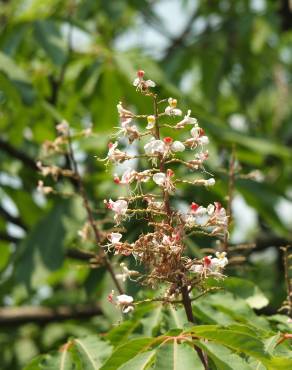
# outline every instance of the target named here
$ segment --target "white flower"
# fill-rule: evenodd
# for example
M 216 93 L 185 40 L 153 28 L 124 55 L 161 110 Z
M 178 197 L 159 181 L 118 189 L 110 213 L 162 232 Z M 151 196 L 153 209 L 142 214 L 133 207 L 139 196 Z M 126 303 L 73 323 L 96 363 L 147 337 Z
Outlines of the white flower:
M 44 186 L 44 182 L 41 180 L 39 180 L 38 183 L 37 189 L 39 192 L 44 194 L 45 195 L 46 195 L 53 192 L 54 191 L 52 187 L 46 186 Z
M 121 237 L 122 239 L 122 234 L 113 232 L 108 236 L 108 238 L 112 245 L 114 245 L 120 242 Z
M 206 180 L 204 185 L 207 187 L 212 186 L 216 185 L 215 184 L 215 179 L 213 178 L 209 178 L 211 179 Z
M 174 172 L 170 169 L 169 168 L 166 172 L 166 174 L 161 172 L 157 173 L 153 175 L 153 181 L 158 185 L 165 188 L 166 191 L 171 192 L 175 190 L 175 188 L 170 178 L 174 176 Z
M 117 150 L 118 142 L 112 143 L 110 142 L 108 145 L 109 151 L 108 149 L 107 159 L 113 162 L 119 162 L 123 160 L 127 157 L 127 154 L 118 149 Z
M 171 151 L 176 152 L 181 152 L 185 150 L 185 147 L 183 143 L 179 141 L 174 141 L 172 145 L 171 146 Z
M 116 275 L 117 279 L 122 280 L 124 283 L 129 277 L 131 280 L 131 276 L 135 276 L 139 275 L 139 272 L 134 270 L 129 270 L 125 264 L 125 263 L 122 262 L 120 265 L 122 269 L 123 272 L 120 274 L 118 274 Z
M 176 108 L 177 104 L 177 100 L 170 97 L 168 100 L 169 107 L 168 105 L 165 110 L 165 114 L 170 116 L 172 115 L 176 116 L 180 116 L 182 115 L 182 111 L 181 110 Z
M 215 210 L 215 206 L 213 204 L 209 204 L 207 208 L 207 212 L 209 216 L 213 215 L 213 214 Z
M 122 106 L 122 102 L 120 102 L 117 104 L 117 108 L 119 116 L 124 119 L 126 118 L 130 118 L 134 116 L 134 113 L 130 112 L 132 111 L 127 110 Z
M 127 136 L 131 144 L 131 142 L 132 142 L 139 137 L 139 132 L 136 125 L 130 125 L 132 118 L 122 118 L 121 123 L 121 128 L 120 132 Z
M 166 178 L 166 174 L 164 173 L 157 173 L 153 175 L 153 180 L 156 184 L 160 186 L 164 186 L 165 184 Z
M 184 116 L 184 119 L 177 123 L 174 127 L 178 129 L 183 128 L 184 128 L 186 124 L 195 124 L 197 123 L 197 119 L 192 117 L 190 117 L 191 111 L 192 110 L 188 110 L 187 115 Z
M 118 215 L 125 215 L 127 211 L 128 207 L 128 205 L 127 201 L 123 200 L 112 201 L 111 199 L 107 202 L 106 200 L 105 202 L 108 208 L 112 210 Z
M 137 173 L 136 171 L 130 168 L 129 168 L 123 173 L 120 183 L 123 184 L 130 184 L 133 180 L 134 182 L 135 177 Z
M 144 182 L 148 182 L 150 180 L 151 176 L 151 170 L 145 170 L 141 172 L 137 172 L 136 175 L 136 177 L 135 177 L 137 181 Z
M 199 264 L 198 265 L 196 264 L 197 265 L 192 265 L 190 269 L 188 270 L 195 273 L 202 273 L 203 271 L 203 265 Z
M 67 135 L 69 132 L 69 125 L 67 121 L 64 120 L 56 126 L 57 131 L 62 134 L 65 135 Z
M 210 217 L 206 208 L 201 206 L 201 207 L 197 208 L 199 209 L 195 212 L 195 221 L 197 225 L 203 226 L 207 224 L 210 218 Z
M 120 305 L 124 305 L 131 304 L 134 300 L 132 296 L 129 296 L 125 294 L 124 294 L 117 296 L 117 303 Z
M 226 256 L 226 252 L 216 252 L 216 257 L 211 259 L 210 268 L 210 270 L 215 272 L 217 273 L 224 269 L 227 264 L 228 264 L 228 260 Z
M 134 300 L 132 296 L 129 296 L 125 294 L 124 294 L 117 296 L 117 306 L 119 306 L 122 310 L 123 313 L 128 313 L 134 310 L 134 308 L 132 304 Z
M 209 143 L 209 139 L 208 138 L 205 134 L 204 130 L 196 124 L 192 129 L 191 132 L 190 130 L 191 135 L 195 141 L 196 142 L 201 145 L 206 145 Z
M 150 80 L 144 80 L 144 76 L 145 72 L 142 70 L 138 70 L 137 73 L 137 78 L 135 78 L 133 82 L 133 86 L 137 87 L 137 90 L 142 91 L 140 92 L 147 90 L 151 87 L 155 87 L 156 85 L 154 81 Z
M 147 123 L 146 129 L 153 129 L 155 125 L 156 119 L 154 115 L 149 115 L 151 116 L 147 116 L 147 120 L 148 124 Z
M 200 226 L 203 226 L 207 224 L 210 218 L 208 211 L 210 211 L 210 209 L 208 210 L 207 208 L 200 206 L 196 203 L 193 202 L 191 205 L 191 212 L 192 216 L 190 216 L 194 218 L 195 225 L 196 224 Z
M 134 306 L 130 305 L 128 306 L 123 308 L 122 312 L 126 314 L 130 312 L 134 311 Z
M 158 140 L 152 139 L 151 141 L 147 143 L 144 147 L 145 153 L 148 155 L 154 155 L 159 153 L 162 154 L 165 152 L 166 148 L 165 144 L 162 140 Z

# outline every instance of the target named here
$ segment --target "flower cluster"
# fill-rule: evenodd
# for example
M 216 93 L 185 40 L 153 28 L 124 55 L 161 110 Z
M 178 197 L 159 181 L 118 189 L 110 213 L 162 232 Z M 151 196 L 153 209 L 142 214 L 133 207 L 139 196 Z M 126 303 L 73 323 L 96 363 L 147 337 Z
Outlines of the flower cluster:
M 115 276 L 123 281 L 134 276 L 140 281 L 153 287 L 160 283 L 168 283 L 171 294 L 180 294 L 186 285 L 190 290 L 199 286 L 198 281 L 193 279 L 193 273 L 197 274 L 199 281 L 211 275 L 218 278 L 224 277 L 222 273 L 228 262 L 225 252 L 216 251 L 215 257 L 207 256 L 202 259 L 195 258 L 191 259 L 185 255 L 186 249 L 186 240 L 190 234 L 199 230 L 211 236 L 228 236 L 228 216 L 225 210 L 218 201 L 205 207 L 193 201 L 186 213 L 175 208 L 172 203 L 172 199 L 178 187 L 183 184 L 210 187 L 215 185 L 215 178 L 197 177 L 193 180 L 186 179 L 183 174 L 178 178 L 175 165 L 180 164 L 187 170 L 198 171 L 202 168 L 209 155 L 205 148 L 209 143 L 209 139 L 204 130 L 199 124 L 196 118 L 191 116 L 191 110 L 187 110 L 184 118 L 174 122 L 179 117 L 183 115 L 183 110 L 179 108 L 177 99 L 170 97 L 165 100 L 158 101 L 158 96 L 151 90 L 156 84 L 151 80 L 145 80 L 145 71 L 139 70 L 133 83 L 137 91 L 153 100 L 154 110 L 152 114 L 137 114 L 126 108 L 119 102 L 117 107 L 120 123 L 116 142 L 110 142 L 106 160 L 115 166 L 132 159 L 140 159 L 142 167 L 146 162 L 148 167 L 138 172 L 137 168 L 126 167 L 123 173 L 118 176 L 114 171 L 113 180 L 116 185 L 127 185 L 128 195 L 115 200 L 110 199 L 104 201 L 107 208 L 114 212 L 114 219 L 115 225 L 112 232 L 107 235 L 108 242 L 104 246 L 108 252 L 123 256 L 133 256 L 137 262 L 142 263 L 146 270 L 146 274 L 140 277 L 137 271 L 129 270 L 124 261 L 121 265 L 122 273 Z M 134 242 L 129 243 L 123 233 L 115 228 L 131 217 L 142 218 L 148 226 L 148 232 L 143 231 Z M 123 313 L 131 312 L 134 308 L 132 297 L 123 294 L 114 299 L 112 294 L 108 300 L 120 307 Z M 119 149 L 119 134 L 127 137 L 130 145 L 135 141 L 142 141 L 142 150 L 136 154 L 129 154 L 126 149 Z M 175 139 L 175 132 L 184 130 L 188 129 L 183 140 Z M 194 151 L 192 158 L 186 161 L 181 157 L 185 151 Z M 168 130 L 173 129 L 174 133 L 173 137 L 162 134 L 164 126 Z M 160 110 L 160 105 L 167 101 L 167 105 Z M 161 118 L 165 122 L 169 119 L 169 123 L 160 123 Z M 140 190 L 135 194 L 136 189 Z

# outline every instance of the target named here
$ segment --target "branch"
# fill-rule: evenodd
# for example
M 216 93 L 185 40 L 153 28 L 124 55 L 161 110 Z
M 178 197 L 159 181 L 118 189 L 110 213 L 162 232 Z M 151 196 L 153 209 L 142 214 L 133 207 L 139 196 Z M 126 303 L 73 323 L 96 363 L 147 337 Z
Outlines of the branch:
M 10 307 L 0 308 L 0 325 L 5 326 L 15 326 L 23 324 L 32 322 L 36 323 L 45 324 L 51 322 L 68 320 L 69 319 L 80 319 L 89 318 L 96 315 L 101 315 L 102 313 L 101 309 L 96 305 L 77 305 L 72 307 L 66 306 L 60 306 L 56 308 L 52 308 L 41 306 L 36 306 Z
M 278 12 L 279 15 L 281 20 L 281 26 L 283 32 L 291 30 L 292 26 L 292 10 L 291 1 L 287 0 L 281 0 L 280 2 L 280 6 Z
M 66 251 L 66 255 L 67 257 L 79 260 L 87 261 L 93 258 L 95 258 L 95 254 L 91 252 L 87 251 L 80 250 L 80 249 L 71 248 Z
M 164 60 L 166 60 L 172 55 L 176 48 L 180 47 L 184 45 L 185 38 L 188 36 L 191 31 L 191 30 L 193 23 L 197 17 L 199 12 L 198 13 L 198 9 L 196 9 L 191 16 L 185 27 L 185 28 L 183 31 L 177 38 L 173 39 L 173 40 L 171 44 L 167 49 L 164 56 Z
M 12 215 L 8 212 L 1 206 L 0 207 L 0 216 L 1 216 L 7 220 L 7 221 L 12 223 L 20 227 L 26 231 L 28 230 L 27 226 L 26 226 L 20 218 L 21 217 L 14 216 Z
M 21 239 L 17 238 L 2 232 L 0 232 L 0 240 L 14 243 L 18 243 Z
M 11 156 L 19 160 L 26 166 L 36 171 L 38 171 L 38 169 L 34 160 L 25 153 L 22 151 L 14 147 L 10 144 L 4 140 L 0 138 L 0 151 L 4 151 L 5 152 Z
M 82 178 L 79 172 L 77 161 L 76 161 L 72 145 L 70 133 L 68 133 L 68 147 L 69 151 L 68 156 L 70 161 L 72 165 L 73 170 L 76 175 L 76 179 L 80 194 L 83 200 L 83 204 L 87 214 L 87 218 L 90 225 L 94 234 L 95 240 L 98 246 L 100 242 L 100 234 L 95 222 L 93 213 Z M 116 287 L 120 294 L 123 294 L 123 289 L 118 280 L 113 269 L 109 259 L 105 252 L 101 249 L 101 254 L 104 260 L 105 266 L 111 277 Z

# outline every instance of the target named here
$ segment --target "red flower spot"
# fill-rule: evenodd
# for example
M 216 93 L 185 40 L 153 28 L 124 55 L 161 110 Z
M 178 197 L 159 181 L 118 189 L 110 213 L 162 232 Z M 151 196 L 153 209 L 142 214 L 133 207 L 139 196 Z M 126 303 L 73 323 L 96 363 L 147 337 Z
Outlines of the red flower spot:
M 205 133 L 204 129 L 200 128 L 199 131 L 199 137 L 201 137 L 205 135 Z
M 197 203 L 193 202 L 191 204 L 191 210 L 195 212 L 199 207 L 199 205 Z
M 168 177 L 170 177 L 174 176 L 174 172 L 170 169 L 167 169 L 166 173 Z
M 109 149 L 113 147 L 113 143 L 111 141 L 110 143 L 109 141 L 108 146 Z
M 170 137 L 165 137 L 163 140 L 165 144 L 171 144 L 173 141 L 174 140 Z
M 204 265 L 208 267 L 211 263 L 211 259 L 207 256 L 205 256 L 204 259 Z
M 107 298 L 110 303 L 113 303 L 113 293 L 109 293 L 111 294 L 108 294 Z
M 137 75 L 139 78 L 143 78 L 145 73 L 143 70 L 139 70 L 137 71 Z
M 115 177 L 114 178 L 114 183 L 119 184 L 120 184 L 120 180 L 118 176 L 117 176 Z

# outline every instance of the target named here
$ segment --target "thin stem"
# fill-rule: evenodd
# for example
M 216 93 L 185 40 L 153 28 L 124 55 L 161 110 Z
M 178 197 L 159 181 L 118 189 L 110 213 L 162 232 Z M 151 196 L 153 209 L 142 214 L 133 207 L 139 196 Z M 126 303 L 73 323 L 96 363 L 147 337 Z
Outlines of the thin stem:
M 232 220 L 232 204 L 234 192 L 235 176 L 235 159 L 236 161 L 235 152 L 235 148 L 233 145 L 229 168 L 229 172 L 228 191 L 228 200 L 226 213 L 228 222 L 227 227 L 225 230 L 224 235 L 223 247 L 224 251 L 228 252 L 228 229 L 230 224 Z
M 192 310 L 191 302 L 187 286 L 182 286 L 181 289 L 183 305 L 187 316 L 188 321 L 192 323 L 195 323 L 195 321 Z M 195 345 L 194 346 L 194 347 L 205 369 L 205 370 L 209 369 L 207 356 L 205 354 L 200 348 Z M 195 337 L 193 337 L 193 339 L 198 339 Z
M 94 233 L 96 243 L 99 244 L 101 240 L 100 235 L 95 222 L 93 214 L 85 188 L 84 184 L 79 172 L 77 163 L 75 159 L 74 153 L 71 140 L 70 133 L 68 133 L 68 140 L 69 156 L 71 161 L 72 167 L 76 175 L 76 179 L 80 193 L 81 197 L 82 197 L 84 206 L 86 210 L 87 214 L 88 221 Z M 123 290 L 120 284 L 115 275 L 114 271 L 108 258 L 108 257 L 101 248 L 101 254 L 102 252 L 106 268 L 110 274 L 113 281 L 120 294 L 123 294 Z
M 280 247 L 283 251 L 283 255 L 284 273 L 287 291 L 287 295 L 288 311 L 288 315 L 291 319 L 292 315 L 292 287 L 291 280 L 289 276 L 289 255 L 288 251 L 291 246 Z

